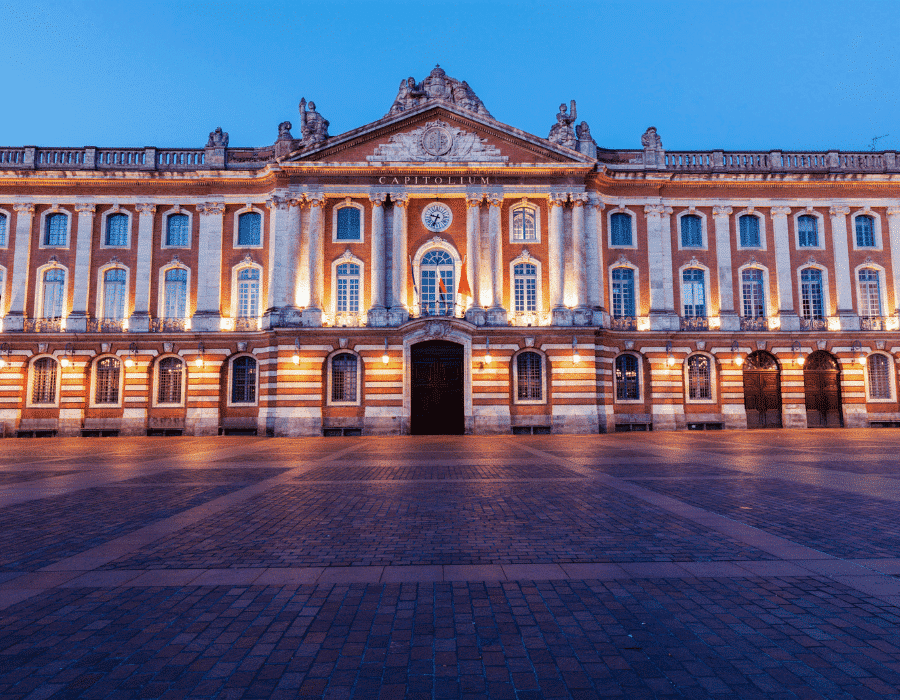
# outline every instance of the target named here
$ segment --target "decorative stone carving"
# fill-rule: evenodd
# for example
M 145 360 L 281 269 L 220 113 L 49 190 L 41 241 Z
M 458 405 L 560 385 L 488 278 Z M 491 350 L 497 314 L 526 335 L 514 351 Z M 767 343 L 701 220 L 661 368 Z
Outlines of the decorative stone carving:
M 167 353 L 172 353 L 174 350 L 174 343 L 170 342 L 164 342 L 163 345 L 164 351 Z
M 248 343 L 245 341 L 241 341 L 237 343 L 237 348 L 238 352 L 245 352 L 247 351 Z
M 534 347 L 535 339 L 535 338 L 531 336 L 528 336 L 524 338 L 525 346 L 528 347 Z
M 564 103 L 560 105 L 558 114 L 556 115 L 557 123 L 552 126 L 548 136 L 548 140 L 559 145 L 574 149 L 576 146 L 576 136 L 575 131 L 572 125 L 577 117 L 576 104 L 575 100 L 570 100 L 570 111 L 568 111 Z
M 624 344 L 626 350 L 633 350 L 635 345 L 635 341 L 633 340 L 626 340 Z
M 589 156 L 593 158 L 597 158 L 596 143 L 591 136 L 589 125 L 584 120 L 576 127 L 577 143 L 577 150 L 581 153 Z
M 109 343 L 101 343 L 101 352 L 104 353 L 109 353 L 111 348 L 111 344 Z
M 425 335 L 430 338 L 441 338 L 445 336 L 449 330 L 449 324 L 441 321 L 430 321 L 426 324 L 425 331 Z
M 324 141 L 329 137 L 328 132 L 329 121 L 316 111 L 314 102 L 310 101 L 307 108 L 306 98 L 302 98 L 299 105 L 299 111 L 301 118 L 301 132 L 303 141 L 305 146 L 318 143 Z
M 790 214 L 791 210 L 790 206 L 775 206 L 770 209 L 770 214 L 773 216 L 786 216 Z
M 833 205 L 835 206 L 830 207 L 830 214 L 832 217 L 845 216 L 850 213 L 850 207 L 845 204 Z
M 886 346 L 886 344 L 884 340 L 876 340 L 876 349 L 880 350 L 884 350 Z
M 139 214 L 146 214 L 151 215 L 155 214 L 156 208 L 156 204 L 146 203 L 138 203 L 134 205 L 136 210 Z
M 289 121 L 283 121 L 278 126 L 278 141 L 293 140 L 293 137 L 291 133 L 292 123 Z
M 225 210 L 225 202 L 207 202 L 205 203 L 198 203 L 196 206 L 198 213 L 205 215 L 216 215 L 223 214 Z
M 757 340 L 756 342 L 756 346 L 757 350 L 766 350 L 767 346 L 767 341 L 763 340 Z
M 339 338 L 339 347 L 343 349 L 347 347 L 348 343 L 348 338 Z
M 727 206 L 713 206 L 713 213 L 714 217 L 725 217 L 729 216 L 732 212 L 732 208 Z
M 650 126 L 641 137 L 641 143 L 644 150 L 650 150 L 657 151 L 663 149 L 661 138 L 658 134 L 656 129 L 654 126 Z
M 48 344 L 46 343 L 38 343 L 38 349 L 39 353 L 46 353 L 48 348 Z
M 493 119 L 480 100 L 465 81 L 461 81 L 448 77 L 438 64 L 425 79 L 418 85 L 413 76 L 401 81 L 397 96 L 389 111 L 387 116 L 396 115 L 414 108 L 433 100 L 443 101 L 454 105 L 460 108 L 488 118 Z
M 818 340 L 817 343 L 817 348 L 820 350 L 825 350 L 827 346 L 827 340 Z
M 210 132 L 208 141 L 206 145 L 207 148 L 224 148 L 228 146 L 229 136 L 227 132 L 223 132 L 222 127 L 216 127 L 215 131 Z
M 697 350 L 705 350 L 706 348 L 706 341 L 696 341 L 696 346 Z
M 20 214 L 24 214 L 33 215 L 35 211 L 35 205 L 32 203 L 21 203 L 17 204 L 13 204 L 13 210 Z
M 372 202 L 373 207 L 383 207 L 387 197 L 387 193 L 383 192 L 378 192 L 374 193 L 370 193 L 369 198 L 370 202 Z
M 509 159 L 503 156 L 497 148 L 475 134 L 438 120 L 427 124 L 412 131 L 394 134 L 388 143 L 378 145 L 372 155 L 367 157 L 368 161 L 404 161 L 425 162 L 442 161 L 461 162 L 505 162 Z
M 93 214 L 96 210 L 96 205 L 92 203 L 79 203 L 74 205 L 74 208 L 77 213 L 88 213 Z M 113 211 L 115 211 L 119 208 L 117 204 Z
M 900 206 L 896 205 L 888 206 L 886 212 L 888 216 L 896 216 L 900 215 Z M 16 206 L 22 206 L 21 204 Z

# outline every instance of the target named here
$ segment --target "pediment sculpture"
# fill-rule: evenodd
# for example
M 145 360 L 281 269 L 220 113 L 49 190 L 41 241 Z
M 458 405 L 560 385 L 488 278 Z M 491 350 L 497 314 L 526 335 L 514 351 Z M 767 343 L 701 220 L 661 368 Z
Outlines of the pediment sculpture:
M 460 108 L 493 119 L 480 100 L 465 81 L 461 81 L 448 77 L 438 64 L 421 83 L 417 83 L 413 77 L 409 77 L 401 82 L 397 96 L 389 111 L 387 116 L 395 115 L 412 109 L 431 100 L 439 100 L 453 104 Z
M 477 135 L 463 130 L 445 122 L 437 120 L 409 132 L 394 134 L 388 143 L 379 144 L 371 156 L 366 157 L 369 162 L 402 161 L 426 162 L 441 161 L 470 162 L 505 162 L 509 159 L 500 153 L 499 149 Z

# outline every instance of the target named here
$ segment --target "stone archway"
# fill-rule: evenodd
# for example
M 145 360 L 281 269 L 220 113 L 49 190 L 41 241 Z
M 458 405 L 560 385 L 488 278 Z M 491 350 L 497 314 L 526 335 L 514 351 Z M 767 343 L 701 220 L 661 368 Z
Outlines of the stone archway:
M 748 428 L 782 428 L 782 406 L 780 368 L 775 357 L 768 352 L 760 350 L 752 353 L 746 359 L 743 374 L 744 400 Z
M 804 378 L 805 400 L 808 427 L 843 427 L 840 375 L 840 366 L 836 358 L 825 350 L 812 353 L 807 359 L 804 366 Z
M 459 344 L 442 340 L 430 340 L 413 344 L 410 349 L 410 386 L 411 392 L 410 415 L 410 434 L 463 434 L 465 430 L 465 394 L 464 347 Z

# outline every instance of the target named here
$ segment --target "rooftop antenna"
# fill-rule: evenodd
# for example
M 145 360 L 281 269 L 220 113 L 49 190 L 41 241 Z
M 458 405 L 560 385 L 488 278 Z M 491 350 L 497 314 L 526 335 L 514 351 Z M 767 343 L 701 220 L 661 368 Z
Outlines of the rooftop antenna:
M 876 149 L 876 145 L 878 140 L 885 138 L 891 134 L 885 134 L 885 135 L 873 137 L 871 141 L 870 147 L 870 151 L 875 151 Z

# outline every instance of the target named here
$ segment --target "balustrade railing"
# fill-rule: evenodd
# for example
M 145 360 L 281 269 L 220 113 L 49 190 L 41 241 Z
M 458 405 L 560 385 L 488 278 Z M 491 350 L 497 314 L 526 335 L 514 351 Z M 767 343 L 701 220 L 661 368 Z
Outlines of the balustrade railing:
M 123 167 L 143 167 L 146 163 L 146 151 L 143 149 L 97 149 L 95 156 L 95 165 L 100 168 Z
M 709 331 L 709 321 L 708 317 L 702 316 L 694 316 L 692 317 L 681 317 L 680 329 L 683 331 Z
M 434 316 L 451 316 L 462 315 L 457 313 L 457 304 L 449 301 L 428 301 L 419 303 L 419 317 Z
M 26 149 L 22 148 L 2 148 L 0 151 L 0 166 L 4 165 L 9 166 L 20 166 L 25 164 L 26 156 Z
M 205 161 L 205 151 L 202 149 L 166 149 L 157 151 L 156 166 L 160 169 L 189 169 L 204 165 Z
M 64 328 L 62 319 L 55 319 L 39 318 L 37 319 L 24 319 L 23 324 L 23 330 L 26 332 L 62 332 Z
M 860 324 L 861 330 L 870 331 L 882 331 L 887 330 L 886 325 L 886 319 L 883 317 L 860 317 Z
M 900 155 L 892 151 L 878 153 L 868 152 L 848 152 L 832 151 L 824 152 L 742 151 L 732 152 L 720 151 L 667 151 L 662 156 L 662 165 L 665 170 L 691 172 L 709 171 L 724 172 L 900 172 Z M 640 163 L 644 159 L 640 157 L 640 152 L 630 152 L 632 159 L 622 158 L 618 151 L 616 159 L 608 161 L 613 170 L 618 163 Z
M 184 318 L 157 318 L 151 319 L 150 326 L 151 332 L 182 332 L 188 330 L 190 325 L 190 319 Z
M 637 318 L 633 316 L 622 316 L 620 317 L 614 317 L 610 319 L 610 329 L 613 330 L 628 331 L 637 330 Z
M 85 161 L 86 149 L 76 149 L 61 148 L 57 149 L 37 149 L 35 156 L 35 167 L 58 168 L 84 167 Z
M 260 319 L 257 317 L 239 317 L 234 320 L 234 331 L 255 331 L 260 330 Z
M 117 333 L 126 331 L 126 324 L 124 320 L 118 319 L 89 319 L 87 323 L 87 331 L 99 333 Z
M 747 331 L 764 331 L 768 330 L 768 321 L 767 317 L 740 317 L 740 329 Z
M 800 317 L 800 331 L 821 331 L 828 330 L 828 321 L 824 318 L 808 318 Z

